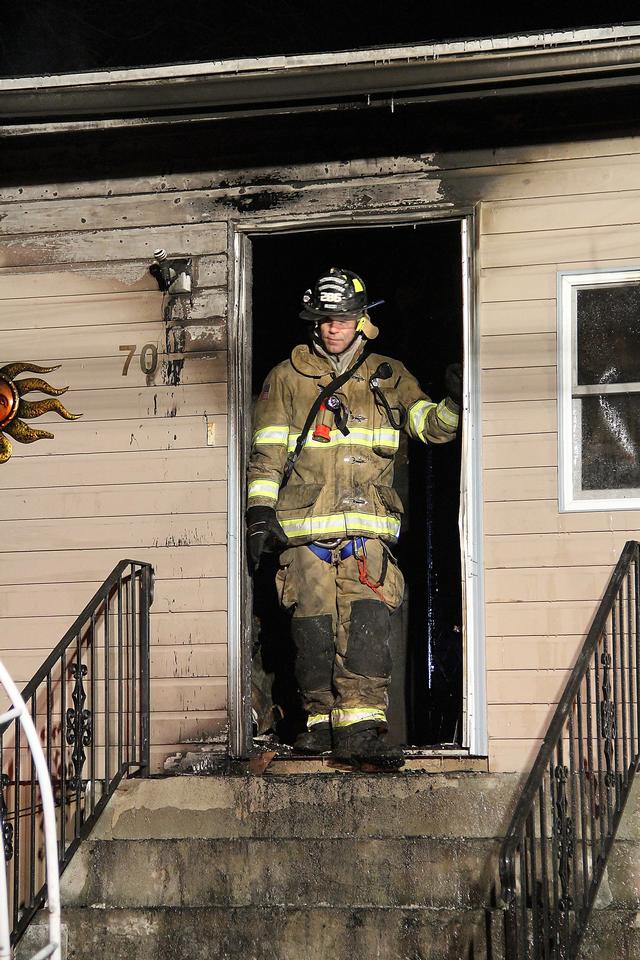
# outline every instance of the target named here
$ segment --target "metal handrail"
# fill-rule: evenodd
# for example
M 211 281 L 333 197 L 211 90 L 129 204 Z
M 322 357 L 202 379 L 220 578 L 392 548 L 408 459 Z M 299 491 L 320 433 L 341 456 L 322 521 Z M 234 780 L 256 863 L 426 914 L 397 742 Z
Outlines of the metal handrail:
M 571 960 L 577 953 L 640 758 L 640 544 L 631 540 L 625 545 L 556 709 L 543 742 L 516 807 L 499 856 L 501 898 L 505 907 L 505 944 L 507 960 Z
M 126 559 L 118 563 L 111 573 L 99 588 L 53 650 L 21 692 L 23 699 L 28 698 L 45 677 L 51 665 L 58 659 L 61 650 L 68 646 L 70 642 L 74 639 L 82 625 L 87 621 L 91 614 L 106 598 L 121 579 L 124 572 L 133 565 L 139 567 L 148 568 L 151 572 L 151 603 L 153 598 L 153 568 L 149 564 Z
M 55 799 L 58 838 L 57 863 L 61 874 L 81 842 L 89 833 L 122 778 L 133 771 L 145 776 L 149 773 L 149 710 L 150 688 L 149 653 L 150 609 L 153 599 L 153 569 L 151 564 L 125 559 L 117 565 L 21 693 L 29 716 L 41 739 Z M 4 845 L 11 919 L 11 943 L 15 946 L 48 895 L 43 863 L 44 839 L 41 829 L 42 809 L 36 801 L 37 773 L 34 758 L 26 755 L 22 744 L 20 718 L 8 711 L 0 720 L 0 840 Z

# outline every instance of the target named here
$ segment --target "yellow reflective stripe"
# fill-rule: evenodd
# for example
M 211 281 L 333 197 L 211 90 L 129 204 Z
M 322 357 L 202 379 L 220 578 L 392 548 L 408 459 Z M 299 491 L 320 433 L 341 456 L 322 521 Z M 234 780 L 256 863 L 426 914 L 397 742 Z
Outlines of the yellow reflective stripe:
M 437 416 L 439 420 L 447 426 L 454 428 L 458 427 L 459 419 L 459 414 L 450 410 L 446 404 L 446 400 L 442 400 L 437 407 Z
M 386 724 L 386 715 L 383 710 L 375 708 L 337 708 L 332 711 L 331 719 L 333 728 L 342 728 L 359 723 L 367 721 L 374 721 Z
M 409 408 L 408 415 L 408 420 L 411 434 L 418 439 L 422 439 L 422 432 L 425 426 L 426 420 L 430 410 L 436 408 L 436 404 L 432 402 L 424 400 L 419 400 Z
M 248 487 L 248 499 L 256 497 L 266 497 L 274 500 L 278 500 L 279 490 L 279 483 L 266 479 L 259 479 L 251 482 Z
M 399 431 L 388 428 L 380 428 L 374 429 L 358 427 L 350 429 L 349 435 L 345 436 L 338 430 L 331 430 L 329 442 L 322 442 L 314 440 L 311 431 L 307 437 L 304 446 L 319 449 L 324 449 L 344 445 L 357 445 L 370 447 L 379 446 L 388 447 L 395 450 L 399 445 Z M 291 452 L 295 447 L 299 434 L 290 434 L 288 448 Z
M 275 444 L 286 445 L 289 434 L 289 427 L 285 425 L 275 425 L 262 428 L 258 430 L 254 433 L 252 441 L 253 445 L 260 444 Z
M 330 717 L 328 713 L 324 714 L 310 715 L 307 719 L 307 727 L 308 729 L 316 725 L 324 723 L 329 723 Z
M 314 539 L 320 538 L 329 534 L 343 534 L 347 536 L 354 530 L 371 533 L 382 534 L 397 538 L 400 531 L 400 521 L 392 517 L 379 517 L 369 514 L 345 512 L 329 515 L 309 517 L 301 519 L 286 519 L 279 522 L 289 537 L 309 535 Z

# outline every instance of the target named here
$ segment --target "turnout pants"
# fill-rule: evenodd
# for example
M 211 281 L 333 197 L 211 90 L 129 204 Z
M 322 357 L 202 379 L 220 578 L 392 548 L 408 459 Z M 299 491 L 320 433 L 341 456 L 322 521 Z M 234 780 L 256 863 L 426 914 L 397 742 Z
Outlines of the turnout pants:
M 385 728 L 389 685 L 392 665 L 389 645 L 390 613 L 402 603 L 405 581 L 397 565 L 380 540 L 368 539 L 365 546 L 367 579 L 374 584 L 382 582 L 377 592 L 368 584 L 360 581 L 363 574 L 362 550 L 357 551 L 360 556 L 360 569 L 355 554 L 340 559 L 340 551 L 349 541 L 343 541 L 332 553 L 331 562 L 321 559 L 306 546 L 292 547 L 282 553 L 276 583 L 281 606 L 292 611 L 292 634 L 296 650 L 295 676 L 302 693 L 305 708 L 308 712 L 308 727 L 331 720 L 334 729 L 367 722 Z

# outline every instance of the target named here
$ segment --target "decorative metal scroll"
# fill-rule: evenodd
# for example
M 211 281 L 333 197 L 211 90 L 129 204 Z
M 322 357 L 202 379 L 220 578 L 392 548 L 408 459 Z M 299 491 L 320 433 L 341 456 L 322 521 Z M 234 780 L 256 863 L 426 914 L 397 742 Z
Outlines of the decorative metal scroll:
M 53 387 L 41 378 L 31 377 L 15 380 L 17 376 L 23 372 L 46 373 L 56 370 L 60 366 L 43 367 L 30 362 L 15 362 L 0 368 L 0 464 L 8 462 L 12 455 L 12 447 L 11 438 L 21 443 L 30 443 L 44 438 L 53 439 L 54 435 L 48 431 L 30 427 L 25 421 L 53 411 L 67 420 L 74 420 L 83 415 L 70 413 L 57 397 L 65 393 L 69 387 L 59 388 Z M 49 399 L 30 401 L 24 399 L 24 395 L 33 391 L 38 391 L 49 395 Z
M 87 675 L 88 671 L 87 665 L 75 663 L 71 669 L 72 678 L 76 681 L 72 692 L 73 708 L 68 708 L 66 714 L 66 743 L 73 746 L 72 761 L 74 773 L 69 779 L 68 784 L 71 790 L 76 790 L 83 785 L 82 773 L 86 757 L 84 748 L 89 746 L 92 742 L 92 718 L 91 711 L 84 708 L 86 697 L 83 680 Z
M 9 822 L 7 806 L 5 799 L 5 789 L 10 785 L 11 781 L 7 774 L 0 775 L 0 826 L 4 851 L 5 861 L 9 862 L 13 857 L 14 852 L 13 841 L 14 830 L 13 825 Z
M 573 821 L 568 812 L 567 783 L 569 775 L 569 771 L 566 765 L 557 765 L 554 772 L 556 784 L 556 794 L 553 824 L 553 831 L 558 851 L 558 873 L 561 889 L 561 894 L 558 904 L 560 910 L 564 912 L 573 909 L 573 899 L 569 892 L 571 876 L 571 862 L 573 855 L 574 833 L 574 826 Z
M 607 636 L 605 631 L 602 637 L 604 648 L 600 658 L 603 669 L 602 674 L 601 730 L 602 728 L 603 745 L 606 767 L 605 781 L 607 788 L 611 790 L 615 782 L 615 776 L 613 772 L 614 748 L 616 733 L 616 708 L 611 699 L 612 690 L 611 686 L 610 673 L 612 658 L 607 648 Z

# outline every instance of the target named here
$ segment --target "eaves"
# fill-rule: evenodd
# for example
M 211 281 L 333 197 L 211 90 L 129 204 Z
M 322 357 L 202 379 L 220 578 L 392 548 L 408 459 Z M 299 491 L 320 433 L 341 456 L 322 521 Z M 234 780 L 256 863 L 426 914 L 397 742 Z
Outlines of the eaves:
M 2 135 L 172 123 L 230 117 L 332 110 L 374 109 L 394 104 L 495 97 L 568 90 L 634 86 L 640 82 L 640 23 L 571 31 L 358 50 L 299 56 L 266 57 L 0 80 L 0 131 Z

